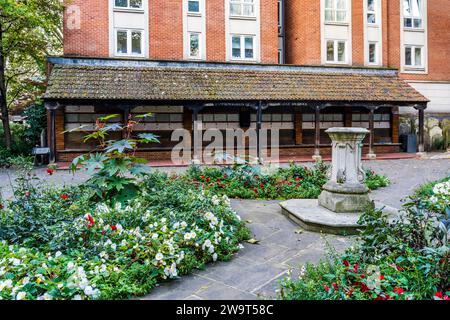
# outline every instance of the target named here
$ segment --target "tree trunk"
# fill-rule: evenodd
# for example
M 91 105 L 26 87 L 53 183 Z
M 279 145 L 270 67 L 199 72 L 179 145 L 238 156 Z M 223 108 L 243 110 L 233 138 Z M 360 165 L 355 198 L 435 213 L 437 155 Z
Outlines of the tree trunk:
M 0 22 L 0 107 L 1 117 L 3 125 L 5 145 L 8 150 L 11 150 L 11 133 L 9 121 L 9 116 L 7 100 L 6 95 L 7 91 L 6 84 L 6 76 L 5 78 L 6 69 L 5 56 L 3 50 L 4 50 L 3 45 L 3 31 L 1 21 Z

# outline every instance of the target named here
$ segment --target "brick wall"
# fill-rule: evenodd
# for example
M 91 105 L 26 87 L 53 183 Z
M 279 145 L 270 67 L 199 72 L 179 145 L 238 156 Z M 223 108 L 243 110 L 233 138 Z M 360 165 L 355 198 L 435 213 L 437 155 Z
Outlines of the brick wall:
M 109 9 L 108 0 L 67 0 L 64 27 L 64 55 L 99 57 L 109 57 Z M 151 59 L 172 60 L 183 60 L 183 9 L 181 0 L 149 0 L 149 50 Z M 206 28 L 207 60 L 222 62 L 226 60 L 225 27 L 225 0 L 206 0 Z M 263 63 L 277 63 L 278 55 L 277 2 L 273 0 L 261 0 L 261 59 Z
M 66 0 L 64 19 L 64 55 L 84 56 L 107 57 L 109 56 L 109 8 L 107 0 Z
M 225 5 L 224 0 L 206 0 L 206 31 L 207 61 L 225 61 L 226 59 L 225 24 Z
M 260 25 L 261 31 L 260 30 L 261 38 L 261 62 L 274 64 L 278 63 L 278 8 L 277 1 L 272 0 L 261 0 L 261 27 Z
M 150 43 L 150 58 L 154 59 L 173 60 L 183 60 L 183 32 L 182 1 L 178 0 L 152 0 L 148 2 L 150 11 L 149 18 L 150 29 L 149 27 Z
M 321 36 L 320 13 L 320 0 L 309 0 L 297 1 L 287 0 L 285 3 L 286 17 L 285 15 L 286 37 L 286 63 L 291 64 L 310 64 L 312 65 L 321 63 Z
M 358 66 L 364 66 L 364 31 L 364 6 L 367 1 L 365 0 L 353 0 L 352 3 L 352 61 L 353 65 Z

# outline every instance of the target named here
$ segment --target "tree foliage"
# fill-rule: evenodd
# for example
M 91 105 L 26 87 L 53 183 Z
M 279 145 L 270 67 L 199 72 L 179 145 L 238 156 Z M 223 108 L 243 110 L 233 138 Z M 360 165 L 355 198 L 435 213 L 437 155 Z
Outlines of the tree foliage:
M 9 111 L 12 106 L 34 101 L 35 97 L 43 91 L 45 82 L 45 63 L 47 55 L 58 54 L 62 46 L 62 19 L 63 3 L 59 0 L 0 0 L 0 104 L 5 135 L 6 145 L 10 147 Z

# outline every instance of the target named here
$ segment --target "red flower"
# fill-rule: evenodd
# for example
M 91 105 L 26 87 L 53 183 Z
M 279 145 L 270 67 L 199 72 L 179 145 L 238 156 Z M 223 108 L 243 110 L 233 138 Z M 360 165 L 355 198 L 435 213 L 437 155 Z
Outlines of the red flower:
M 339 290 L 338 289 L 338 287 L 337 283 L 333 283 L 332 285 L 335 291 Z
M 350 264 L 348 260 L 344 260 L 343 263 L 347 268 L 348 266 L 349 268 Z
M 366 293 L 364 292 L 370 291 L 370 288 L 364 283 L 362 283 L 360 284 L 361 292 Z
M 26 191 L 25 194 L 26 197 L 30 197 L 31 193 L 28 191 Z
M 265 185 L 261 183 L 260 186 L 262 188 L 266 187 L 265 186 Z
M 3 210 L 4 209 L 4 205 L 0 203 L 0 210 Z
M 102 235 L 105 235 L 106 233 L 106 231 L 104 229 L 102 232 Z
M 206 182 L 210 182 L 210 178 L 208 176 L 206 179 Z
M 381 295 L 376 298 L 374 299 L 377 301 L 382 300 L 386 300 L 386 297 L 382 295 Z
M 347 296 L 350 297 L 353 295 L 354 289 L 352 288 L 347 291 Z
M 86 217 L 86 219 L 88 223 L 88 228 L 91 228 L 93 225 L 94 227 L 95 221 L 94 219 L 89 213 Z
M 200 176 L 201 179 L 205 179 L 205 176 L 201 175 L 203 176 Z
M 380 280 L 384 280 L 385 278 L 385 276 L 384 275 L 380 275 L 379 278 Z
M 397 287 L 395 288 L 394 289 L 394 293 L 396 293 L 400 295 L 404 293 L 406 291 L 402 288 Z
M 70 196 L 66 194 L 63 194 L 59 197 L 63 200 L 67 200 L 71 197 Z
M 356 263 L 353 270 L 355 272 L 353 273 L 358 273 L 359 265 L 360 264 Z
M 298 177 L 294 179 L 296 180 L 294 181 L 300 181 L 302 180 Z
M 54 174 L 55 170 L 48 168 L 46 171 L 49 176 L 50 174 L 50 176 Z
M 110 227 L 112 231 L 117 231 L 117 226 L 115 225 L 111 225 Z
M 443 292 L 442 291 L 438 291 L 435 293 L 435 297 L 442 299 L 443 297 Z
M 330 287 L 326 285 L 324 285 L 324 288 L 326 292 L 329 292 L 330 291 Z

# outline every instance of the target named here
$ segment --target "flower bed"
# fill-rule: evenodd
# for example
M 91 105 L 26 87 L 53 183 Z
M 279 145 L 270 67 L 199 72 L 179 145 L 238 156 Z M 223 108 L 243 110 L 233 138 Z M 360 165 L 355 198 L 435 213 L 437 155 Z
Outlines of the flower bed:
M 265 171 L 259 167 L 247 165 L 235 165 L 234 167 L 208 168 L 191 167 L 187 173 L 182 178 L 189 182 L 221 195 L 226 195 L 231 198 L 248 199 L 282 200 L 289 199 L 313 199 L 318 198 L 322 190 L 322 186 L 326 183 L 328 166 L 321 162 L 316 164 L 311 168 L 292 164 L 288 167 Z M 390 182 L 388 178 L 384 176 L 376 174 L 372 171 L 368 170 L 366 173 L 366 185 L 372 190 L 388 186 Z
M 447 209 L 450 215 L 450 177 L 449 177 L 442 180 L 428 183 L 422 186 L 416 190 L 412 198 L 420 206 L 422 206 L 428 210 L 439 213 L 446 213 Z
M 406 211 L 399 221 L 390 222 L 380 211 L 371 211 L 364 214 L 361 219 L 361 223 L 365 223 L 367 227 L 363 232 L 354 248 L 349 248 L 343 256 L 331 252 L 329 259 L 317 265 L 309 264 L 302 269 L 298 279 L 287 278 L 281 282 L 280 299 L 293 300 L 321 300 L 325 299 L 338 300 L 398 300 L 423 299 L 450 300 L 450 246 L 449 242 L 450 226 L 443 221 L 439 217 L 424 210 L 418 209 L 411 205 L 406 207 Z
M 239 248 L 239 242 L 248 238 L 248 231 L 230 206 L 227 196 L 216 196 L 206 190 L 201 192 L 194 186 L 187 186 L 181 180 L 169 179 L 166 175 L 155 173 L 147 177 L 139 186 L 139 194 L 126 205 L 101 203 L 97 204 L 90 201 L 91 191 L 85 187 L 76 187 L 64 189 L 35 189 L 24 179 L 16 191 L 16 200 L 8 204 L 6 209 L 1 210 L 0 225 L 0 299 L 118 299 L 147 294 L 158 283 L 187 274 L 194 268 L 203 268 L 206 263 L 217 260 L 228 260 Z

